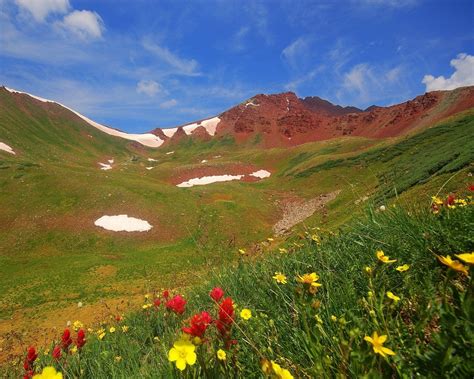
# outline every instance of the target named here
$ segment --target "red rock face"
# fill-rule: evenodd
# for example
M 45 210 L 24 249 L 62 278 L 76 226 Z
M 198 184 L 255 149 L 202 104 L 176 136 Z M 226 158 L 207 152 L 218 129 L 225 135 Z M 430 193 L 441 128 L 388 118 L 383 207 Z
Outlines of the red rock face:
M 292 92 L 270 95 L 259 94 L 219 115 L 220 120 L 214 137 L 209 136 L 205 130 L 196 129 L 192 134 L 204 138 L 221 138 L 231 134 L 239 144 L 251 140 L 258 140 L 262 147 L 291 146 L 313 141 L 324 140 L 344 136 L 360 136 L 374 138 L 383 138 L 401 135 L 411 130 L 428 126 L 444 118 L 464 110 L 474 108 L 474 87 L 465 87 L 450 91 L 438 91 L 424 94 L 414 99 L 397 105 L 386 107 L 373 106 L 364 111 L 353 107 L 344 107 L 336 106 L 320 98 L 312 98 L 300 99 Z M 188 137 L 181 129 L 169 142 Z

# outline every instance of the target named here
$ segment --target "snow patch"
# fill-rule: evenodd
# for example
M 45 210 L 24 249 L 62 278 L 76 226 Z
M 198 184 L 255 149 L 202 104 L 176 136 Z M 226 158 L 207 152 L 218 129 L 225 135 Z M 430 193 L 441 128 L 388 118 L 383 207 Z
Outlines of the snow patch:
M 11 154 L 16 155 L 16 154 L 10 146 L 2 142 L 0 142 L 0 150 L 2 150 Z
M 115 231 L 138 232 L 144 232 L 150 230 L 153 226 L 148 223 L 147 221 L 125 215 L 120 215 L 110 216 L 104 215 L 95 221 L 94 224 L 107 230 Z
M 169 138 L 170 138 L 176 133 L 177 129 L 178 128 L 169 128 L 165 129 L 162 129 L 162 131 L 165 135 L 166 136 Z
M 151 158 L 146 159 L 150 162 L 157 162 L 158 160 Z
M 167 152 L 166 155 L 169 155 L 174 154 L 174 151 L 169 151 L 171 152 Z
M 101 170 L 111 170 L 112 168 L 113 167 L 109 164 L 101 163 L 99 162 L 100 167 L 101 165 Z
M 269 171 L 265 170 L 258 170 L 258 171 L 251 173 L 250 176 L 256 177 L 261 179 L 266 178 L 271 176 L 271 173 Z
M 249 101 L 245 104 L 246 109 L 248 106 L 254 106 L 256 107 L 261 105 L 259 104 L 257 104 L 253 103 L 253 100 Z
M 110 159 L 109 161 L 108 159 L 109 164 L 113 164 L 114 163 L 114 159 Z
M 211 176 L 206 176 L 199 178 L 194 178 L 187 181 L 181 183 L 176 186 L 186 188 L 195 186 L 200 185 L 205 185 L 218 182 L 223 182 L 227 181 L 240 180 L 245 175 L 215 175 Z
M 188 135 L 193 134 L 194 130 L 201 126 L 206 130 L 209 135 L 214 136 L 216 131 L 217 126 L 220 121 L 220 117 L 215 117 L 210 119 L 204 120 L 198 123 L 194 123 L 186 125 L 182 127 L 185 133 Z
M 137 134 L 131 134 L 107 127 L 92 120 L 70 108 L 58 102 L 42 98 L 25 92 L 19 91 L 5 87 L 5 89 L 12 93 L 16 93 L 25 94 L 39 101 L 44 102 L 55 103 L 72 112 L 92 126 L 98 129 L 107 134 L 129 140 L 135 141 L 145 146 L 152 147 L 158 147 L 162 145 L 164 141 L 157 136 L 151 133 Z
M 147 170 L 151 170 L 155 167 L 146 167 Z
M 209 162 L 205 159 L 201 161 L 201 163 L 205 163 Z

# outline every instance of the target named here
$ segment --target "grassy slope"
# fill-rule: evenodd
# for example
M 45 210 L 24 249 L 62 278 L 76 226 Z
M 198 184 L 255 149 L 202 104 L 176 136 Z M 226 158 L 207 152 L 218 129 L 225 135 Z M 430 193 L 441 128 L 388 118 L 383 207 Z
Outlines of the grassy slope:
M 81 301 L 90 304 L 99 299 L 122 298 L 164 286 L 184 286 L 201 281 L 210 268 L 234 260 L 237 247 L 251 245 L 267 237 L 279 213 L 274 201 L 289 195 L 308 198 L 342 188 L 341 194 L 329 207 L 329 218 L 323 219 L 317 214 L 306 221 L 308 225 L 324 224 L 329 227 L 340 225 L 363 209 L 365 204 L 353 205 L 357 199 L 377 192 L 381 185 L 379 173 L 394 165 L 406 165 L 399 155 L 389 162 L 380 162 L 378 155 L 373 153 L 382 142 L 358 138 L 349 138 L 308 144 L 291 149 L 275 149 L 264 151 L 247 146 L 243 149 L 234 145 L 231 140 L 205 143 L 187 142 L 175 149 L 175 155 L 166 155 L 164 150 L 138 149 L 122 140 L 105 135 L 59 111 L 47 113 L 27 101 L 22 105 L 27 110 L 17 111 L 7 98 L 2 100 L 3 108 L 0 114 L 0 132 L 8 137 L 4 140 L 22 154 L 17 158 L 4 153 L 0 159 L 0 201 L 3 207 L 0 222 L 7 226 L 0 231 L 0 314 L 4 317 L 20 313 L 27 329 L 40 325 L 46 314 Z M 258 183 L 227 183 L 181 190 L 164 181 L 172 177 L 177 170 L 198 167 L 200 161 L 221 154 L 221 159 L 210 162 L 216 165 L 244 162 L 275 170 L 271 178 Z M 116 234 L 99 230 L 93 226 L 93 221 L 102 215 L 121 213 L 141 217 L 151 222 L 156 227 L 145 235 Z M 345 159 L 370 150 L 363 166 L 343 165 L 324 170 L 314 175 L 302 175 L 309 167 L 336 159 Z M 463 151 L 471 145 L 465 137 L 466 123 L 472 130 L 472 118 L 448 132 L 459 143 L 452 147 Z M 105 172 L 98 170 L 97 162 L 113 157 L 116 161 L 116 169 Z M 420 139 L 418 147 L 422 149 L 439 142 L 442 134 Z M 146 172 L 147 156 L 159 159 L 154 170 Z M 72 316 L 55 314 L 54 325 L 60 324 Z M 449 183 L 456 189 L 463 180 L 459 177 Z M 36 139 L 24 138 L 35 133 Z M 436 172 L 430 183 L 437 180 Z

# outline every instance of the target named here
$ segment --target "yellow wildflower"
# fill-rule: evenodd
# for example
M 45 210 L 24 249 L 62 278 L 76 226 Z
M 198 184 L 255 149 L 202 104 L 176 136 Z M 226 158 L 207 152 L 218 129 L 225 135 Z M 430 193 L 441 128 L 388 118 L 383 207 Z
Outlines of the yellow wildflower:
M 33 376 L 33 379 L 62 379 L 63 377 L 62 373 L 58 372 L 57 372 L 55 368 L 51 366 L 44 367 L 41 374 L 37 374 Z
M 321 242 L 321 240 L 319 236 L 315 234 L 313 234 L 312 236 L 311 234 L 311 239 L 318 244 L 322 243 Z
M 397 296 L 390 291 L 389 290 L 386 294 L 388 298 L 392 299 L 396 304 L 399 300 L 400 302 L 400 297 Z
M 77 345 L 75 345 L 70 349 L 70 353 L 73 355 L 77 353 L 78 349 Z
M 462 272 L 463 274 L 467 276 L 468 274 L 468 267 L 463 265 L 462 263 L 456 260 L 453 260 L 449 255 L 445 257 L 443 256 L 437 256 L 438 260 L 443 264 L 451 268 L 456 271 Z
M 404 272 L 408 270 L 411 267 L 407 264 L 406 264 L 399 266 L 395 269 L 400 272 Z
M 118 363 L 122 361 L 122 357 L 120 356 L 116 356 L 114 359 L 116 363 Z
M 283 273 L 279 272 L 275 272 L 275 275 L 271 278 L 275 279 L 276 282 L 280 284 L 287 284 L 287 278 Z
M 246 254 L 246 250 L 242 248 L 237 251 L 242 255 L 245 255 Z
M 271 237 L 268 237 L 267 240 L 268 242 L 272 242 L 275 240 Z
M 123 325 L 121 328 L 123 333 L 127 333 L 129 329 L 129 326 Z
M 219 349 L 216 354 L 217 355 L 217 359 L 221 360 L 222 361 L 226 360 L 226 352 L 224 350 L 220 349 Z
M 374 294 L 373 293 L 372 291 L 368 291 L 368 297 L 371 298 L 372 298 Z
M 333 322 L 337 322 L 337 317 L 335 315 L 331 315 L 331 319 Z
M 245 320 L 249 320 L 252 316 L 252 313 L 250 309 L 244 308 L 241 312 L 240 314 L 241 318 Z
M 394 259 L 390 260 L 389 256 L 386 256 L 382 250 L 378 250 L 377 252 L 376 250 L 376 255 L 379 260 L 384 263 L 391 263 L 396 262 L 396 259 Z
M 288 252 L 289 251 L 285 248 L 279 248 L 279 253 L 284 254 Z
M 145 300 L 149 300 L 151 295 L 150 294 L 146 294 L 144 295 L 145 299 Z
M 279 365 L 273 361 L 271 361 L 271 366 L 274 374 L 276 378 L 281 379 L 292 379 L 294 378 L 290 372 L 288 370 L 284 369 Z
M 76 332 L 77 331 L 82 328 L 84 327 L 83 323 L 77 320 L 76 321 L 75 320 L 73 324 L 73 328 Z
M 101 340 L 105 337 L 106 333 L 104 329 L 102 328 L 98 330 L 96 331 L 98 332 L 96 332 L 99 339 L 100 340 Z
M 443 200 L 436 196 L 432 196 L 432 203 L 438 205 L 443 205 Z
M 116 330 L 116 328 L 114 327 L 110 327 L 109 331 L 110 333 L 114 333 Z
M 472 253 L 466 253 L 458 254 L 454 255 L 466 263 L 473 265 L 474 263 L 474 252 L 470 252 Z
M 454 201 L 456 205 L 460 205 L 458 206 L 463 207 L 467 205 L 467 201 L 464 199 L 455 199 Z
M 184 340 L 179 340 L 174 343 L 173 348 L 171 348 L 168 354 L 168 358 L 170 362 L 175 362 L 177 368 L 182 371 L 186 368 L 186 364 L 191 366 L 195 364 L 197 357 L 195 351 L 196 347 L 188 341 Z
M 152 304 L 148 304 L 150 303 L 142 305 L 142 309 L 146 310 L 147 309 L 151 308 L 152 306 Z
M 378 332 L 374 331 L 372 337 L 366 336 L 365 335 L 364 340 L 372 344 L 374 353 L 384 356 L 382 357 L 386 357 L 386 355 L 395 355 L 395 353 L 391 350 L 383 346 L 383 343 L 387 340 L 387 336 L 385 335 L 378 336 Z
M 317 282 L 319 278 L 319 277 L 315 272 L 307 274 L 297 276 L 297 281 L 304 284 L 308 284 L 312 286 L 318 287 L 322 285 L 321 284 Z
M 368 266 L 365 267 L 365 272 L 369 274 L 372 273 L 372 268 Z
M 159 342 L 159 338 L 160 337 L 156 336 L 152 338 L 154 339 L 153 340 L 157 343 Z
M 271 363 L 267 358 L 266 360 L 265 358 L 261 360 L 261 368 L 263 372 L 266 375 L 270 375 L 272 372 Z
M 196 336 L 192 339 L 192 343 L 197 346 L 202 344 L 202 339 L 200 337 Z

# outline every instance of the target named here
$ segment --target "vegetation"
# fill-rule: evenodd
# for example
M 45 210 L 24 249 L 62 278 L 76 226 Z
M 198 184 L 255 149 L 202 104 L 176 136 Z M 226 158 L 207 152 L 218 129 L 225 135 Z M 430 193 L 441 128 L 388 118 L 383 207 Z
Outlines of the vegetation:
M 87 329 L 84 346 L 77 347 L 77 339 L 71 340 L 68 332 L 45 353 L 41 352 L 31 365 L 37 372 L 44 366 L 53 366 L 70 377 L 108 378 L 113 377 L 188 377 L 273 377 L 277 378 L 306 377 L 472 377 L 474 373 L 474 315 L 472 274 L 469 269 L 473 262 L 472 224 L 474 209 L 470 193 L 467 189 L 464 198 L 434 198 L 430 207 L 406 210 L 397 206 L 375 212 L 370 210 L 365 218 L 354 222 L 335 233 L 314 228 L 288 238 L 284 247 L 274 251 L 271 240 L 262 243 L 262 255 L 256 260 L 246 256 L 243 249 L 240 261 L 236 266 L 217 270 L 210 280 L 182 294 L 158 290 L 146 295 L 141 310 L 125 315 L 112 314 L 96 329 Z M 80 322 L 75 322 L 76 330 L 83 330 Z

